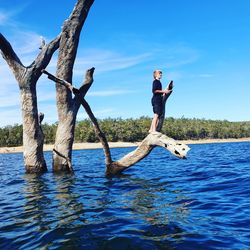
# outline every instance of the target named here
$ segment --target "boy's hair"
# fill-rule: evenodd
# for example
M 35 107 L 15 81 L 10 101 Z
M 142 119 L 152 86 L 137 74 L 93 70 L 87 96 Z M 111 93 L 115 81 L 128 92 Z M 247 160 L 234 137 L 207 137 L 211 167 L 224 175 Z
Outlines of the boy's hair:
M 154 80 L 156 77 L 156 73 L 158 72 L 162 73 L 162 71 L 160 70 L 154 70 L 153 74 Z

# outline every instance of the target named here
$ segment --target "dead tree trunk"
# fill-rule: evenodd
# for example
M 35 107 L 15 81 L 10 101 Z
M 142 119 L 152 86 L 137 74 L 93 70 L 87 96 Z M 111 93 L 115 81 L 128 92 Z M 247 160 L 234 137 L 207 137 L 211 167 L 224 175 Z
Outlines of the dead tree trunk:
M 174 155 L 181 159 L 185 159 L 186 155 L 190 148 L 186 145 L 182 143 L 176 141 L 159 132 L 150 133 L 141 143 L 136 149 L 123 157 L 117 161 L 113 161 L 111 155 L 110 150 L 105 134 L 101 130 L 95 117 L 90 107 L 84 97 L 86 93 L 85 91 L 83 94 L 80 88 L 79 90 L 66 81 L 56 77 L 47 72 L 48 71 L 43 70 L 43 73 L 47 74 L 50 79 L 65 87 L 75 95 L 78 99 L 84 108 L 92 122 L 96 133 L 102 144 L 104 150 L 106 167 L 106 175 L 115 175 L 120 173 L 127 169 L 147 156 L 152 150 L 155 146 L 160 146 L 166 149 Z M 159 124 L 157 128 L 158 131 L 161 130 L 165 116 L 165 105 L 167 100 L 171 93 L 163 96 L 164 111 Z M 93 71 L 92 73 L 91 78 L 91 84 L 93 81 Z
M 73 99 L 70 91 L 62 85 L 57 83 L 56 86 L 56 95 L 58 118 L 58 125 L 53 154 L 53 171 L 57 172 L 62 171 L 72 171 L 71 165 L 72 147 L 74 139 L 74 133 L 76 117 L 80 104 L 77 98 Z M 81 30 L 86 19 L 89 11 L 94 1 L 95 0 L 78 0 L 73 11 L 68 20 L 66 20 L 62 29 L 62 34 L 60 42 L 56 76 L 70 83 L 72 82 L 73 66 L 75 61 Z
M 47 66 L 52 56 L 55 51 L 59 46 L 60 36 L 59 36 L 48 44 L 41 47 L 41 51 L 35 60 L 30 66 L 26 67 L 23 65 L 10 44 L 0 32 L 0 50 L 3 57 L 6 61 L 11 69 L 18 83 L 20 91 L 21 105 L 23 124 L 23 149 L 24 163 L 27 173 L 39 173 L 47 171 L 46 163 L 44 159 L 43 150 L 43 143 L 44 137 L 41 129 L 39 116 L 38 114 L 36 90 L 36 85 L 37 81 L 41 75 L 41 69 Z

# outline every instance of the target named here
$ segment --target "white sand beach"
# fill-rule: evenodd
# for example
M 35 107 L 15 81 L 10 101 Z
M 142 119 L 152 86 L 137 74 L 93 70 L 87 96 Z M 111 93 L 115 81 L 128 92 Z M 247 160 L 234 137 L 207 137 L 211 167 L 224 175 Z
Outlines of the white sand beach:
M 194 140 L 185 140 L 181 141 L 182 143 L 189 144 L 200 144 L 211 143 L 240 142 L 250 142 L 250 138 L 241 138 L 237 139 L 231 138 L 233 139 L 214 139 Z M 91 149 L 95 149 L 102 148 L 102 147 L 101 143 L 74 143 L 73 146 L 73 150 Z M 136 143 L 128 142 L 109 142 L 110 149 L 111 148 L 117 148 L 130 147 L 134 147 L 138 146 L 141 142 L 134 142 Z M 20 146 L 16 147 L 1 147 L 0 150 L 0 154 L 9 153 L 14 153 L 23 152 L 23 146 Z M 44 151 L 52 151 L 54 146 L 55 145 L 44 145 Z

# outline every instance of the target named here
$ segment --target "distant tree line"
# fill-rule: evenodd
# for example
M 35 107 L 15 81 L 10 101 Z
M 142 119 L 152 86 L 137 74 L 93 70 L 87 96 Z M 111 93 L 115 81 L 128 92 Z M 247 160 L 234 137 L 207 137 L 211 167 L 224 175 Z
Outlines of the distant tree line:
M 166 118 L 163 127 L 162 132 L 168 136 L 177 140 L 198 139 L 212 139 L 239 138 L 250 137 L 250 121 L 240 122 L 230 122 L 226 120 L 211 120 L 201 119 L 175 118 Z M 120 141 L 133 142 L 140 141 L 146 137 L 151 123 L 151 118 L 147 117 L 141 117 L 136 119 L 132 119 L 110 118 L 98 120 L 100 126 L 107 137 L 108 141 L 113 142 Z M 11 146 L 18 146 L 22 145 L 22 125 L 16 124 L 12 126 L 6 126 L 0 129 L 0 147 Z M 98 138 L 96 136 L 89 118 L 81 121 L 77 122 L 75 132 L 75 142 L 98 142 Z M 55 136 L 57 127 L 57 123 L 50 125 L 46 123 L 42 125 L 42 126 L 45 137 L 45 144 L 53 144 L 55 140 Z

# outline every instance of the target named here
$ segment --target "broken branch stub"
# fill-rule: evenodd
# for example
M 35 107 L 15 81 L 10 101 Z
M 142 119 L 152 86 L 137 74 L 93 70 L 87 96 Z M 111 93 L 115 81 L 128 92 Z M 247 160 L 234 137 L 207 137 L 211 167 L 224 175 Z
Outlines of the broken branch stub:
M 148 140 L 149 145 L 156 146 L 160 146 L 166 149 L 171 153 L 177 157 L 182 159 L 186 159 L 186 156 L 188 152 L 190 149 L 188 146 L 169 137 L 161 133 L 157 132 L 149 134 L 149 142 Z

